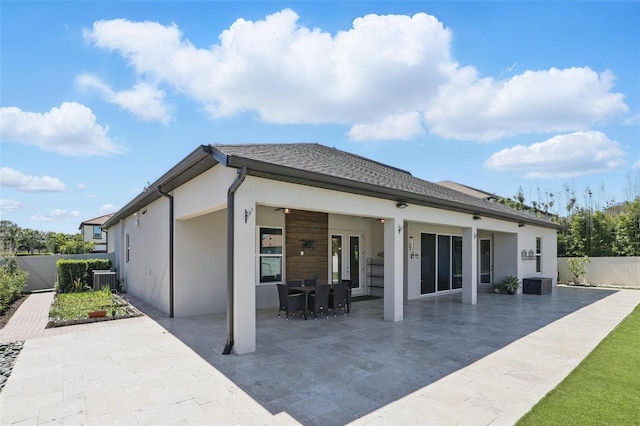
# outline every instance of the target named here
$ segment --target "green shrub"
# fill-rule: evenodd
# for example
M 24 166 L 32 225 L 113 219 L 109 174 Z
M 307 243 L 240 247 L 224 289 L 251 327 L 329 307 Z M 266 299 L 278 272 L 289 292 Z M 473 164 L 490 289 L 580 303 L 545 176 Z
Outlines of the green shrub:
M 581 279 L 586 278 L 587 273 L 585 265 L 591 262 L 587 256 L 582 257 L 572 258 L 567 260 L 567 265 L 569 270 L 573 275 L 573 282 L 578 283 Z
M 520 283 L 518 278 L 514 276 L 509 275 L 504 277 L 502 281 L 498 284 L 494 284 L 494 289 L 497 293 L 501 293 L 514 294 L 520 286 Z
M 89 259 L 83 260 L 61 259 L 56 262 L 58 277 L 57 292 L 62 293 L 77 292 L 91 289 L 93 285 L 92 280 L 92 272 L 95 270 L 107 270 L 111 268 L 111 260 L 107 259 Z
M 58 276 L 57 291 L 60 293 L 64 293 L 75 292 L 78 282 L 83 286 L 85 285 L 87 278 L 87 264 L 86 260 L 81 260 L 61 259 L 56 262 Z
M 26 284 L 28 273 L 22 270 L 20 270 L 15 259 L 8 259 L 6 263 L 0 267 L 0 314 L 4 312 L 20 295 Z
M 110 270 L 112 265 L 111 259 L 86 259 L 87 265 L 87 284 L 93 289 L 93 270 Z

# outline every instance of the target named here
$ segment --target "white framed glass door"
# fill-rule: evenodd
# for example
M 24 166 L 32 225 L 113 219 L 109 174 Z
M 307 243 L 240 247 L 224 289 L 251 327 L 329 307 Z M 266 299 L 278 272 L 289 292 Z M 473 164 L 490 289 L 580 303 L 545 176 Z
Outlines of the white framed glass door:
M 332 284 L 338 283 L 342 280 L 351 280 L 352 290 L 352 295 L 363 295 L 365 292 L 365 286 L 362 278 L 364 266 L 362 252 L 362 245 L 363 237 L 359 234 L 331 232 L 329 269 L 329 276 Z
M 480 246 L 479 253 L 480 258 L 479 261 L 479 266 L 480 284 L 492 284 L 492 244 L 490 238 L 481 238 L 479 241 Z

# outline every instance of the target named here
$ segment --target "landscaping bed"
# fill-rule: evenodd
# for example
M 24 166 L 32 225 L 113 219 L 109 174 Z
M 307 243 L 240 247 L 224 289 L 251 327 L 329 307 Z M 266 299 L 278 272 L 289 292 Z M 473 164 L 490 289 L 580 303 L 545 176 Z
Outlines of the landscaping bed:
M 99 291 L 94 291 L 75 293 L 64 293 L 56 295 L 49 313 L 49 321 L 46 328 L 48 328 L 120 319 L 140 316 L 143 314 L 117 294 L 113 294 L 110 290 L 105 288 Z

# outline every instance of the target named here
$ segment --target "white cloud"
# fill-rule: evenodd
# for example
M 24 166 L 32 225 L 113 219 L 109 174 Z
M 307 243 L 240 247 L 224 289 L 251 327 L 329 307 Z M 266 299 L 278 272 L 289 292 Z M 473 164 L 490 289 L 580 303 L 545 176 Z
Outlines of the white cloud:
M 75 219 L 80 217 L 80 213 L 76 210 L 70 211 L 62 209 L 54 209 L 47 215 L 35 215 L 31 217 L 31 220 L 37 222 L 46 222 L 66 220 L 71 219 Z
M 99 212 L 101 215 L 113 213 L 119 210 L 121 208 L 112 204 L 106 204 L 101 207 L 100 206 Z
M 612 170 L 622 167 L 627 163 L 624 159 L 626 154 L 615 141 L 611 141 L 605 134 L 595 131 L 588 131 L 556 136 L 545 141 L 532 144 L 528 146 L 519 145 L 494 153 L 484 164 L 486 168 L 502 171 L 510 170 L 523 173 L 524 178 L 536 178 L 549 179 L 568 178 Z
M 175 24 L 166 26 L 153 22 L 134 22 L 122 19 L 98 21 L 84 31 L 84 38 L 97 47 L 119 53 L 134 70 L 138 81 L 151 81 L 154 88 L 163 86 L 196 101 L 216 119 L 249 113 L 269 123 L 339 123 L 351 126 L 350 136 L 355 139 L 404 139 L 420 135 L 427 123 L 433 133 L 448 138 L 475 140 L 490 140 L 521 133 L 586 130 L 595 124 L 608 121 L 628 111 L 622 95 L 611 92 L 615 78 L 611 72 L 598 73 L 588 68 L 552 69 L 545 71 L 527 71 L 506 81 L 481 78 L 473 66 L 460 66 L 451 55 L 451 31 L 434 17 L 423 13 L 412 15 L 367 15 L 354 20 L 350 29 L 334 34 L 300 25 L 296 12 L 286 9 L 256 21 L 239 19 L 219 35 L 218 42 L 203 48 L 197 47 L 186 38 Z M 413 117 L 418 113 L 425 121 L 410 118 L 410 125 L 397 125 L 400 117 Z
M 107 102 L 117 105 L 122 109 L 129 111 L 142 120 L 149 121 L 159 121 L 166 124 L 170 118 L 169 108 L 164 104 L 165 92 L 149 84 L 141 83 L 134 85 L 132 89 L 125 91 L 115 92 L 107 85 L 97 77 L 87 74 L 83 74 L 77 77 L 77 82 L 81 87 L 97 91 Z
M 83 183 L 79 182 L 76 185 L 79 190 L 82 190 L 87 189 L 87 185 Z
M 636 125 L 640 125 L 640 112 L 634 114 L 624 118 L 622 121 L 622 124 L 631 126 Z
M 0 199 L 0 213 L 5 214 L 14 212 L 23 208 L 24 208 L 24 204 L 20 203 L 22 202 L 6 199 Z
M 419 112 L 410 112 L 410 113 L 384 117 L 382 121 L 370 124 L 357 124 L 352 127 L 348 134 L 350 139 L 359 141 L 366 140 L 411 139 L 424 133 Z
M 631 169 L 640 169 L 640 160 L 639 160 L 635 162 L 631 167 Z
M 67 189 L 65 184 L 57 178 L 46 176 L 38 177 L 24 174 L 8 167 L 2 167 L 0 170 L 0 186 L 5 187 L 11 187 L 16 189 L 21 192 L 62 192 Z
M 370 123 L 407 112 L 421 112 L 429 97 L 436 93 L 438 85 L 448 80 L 447 69 L 454 66 L 449 57 L 451 33 L 435 18 L 423 13 L 410 16 L 391 15 L 387 16 L 368 15 L 354 20 L 352 28 L 332 35 L 319 29 L 311 29 L 298 25 L 298 15 L 287 9 L 255 22 L 239 19 L 219 35 L 219 43 L 206 48 L 198 48 L 186 39 L 176 25 L 164 26 L 154 22 L 133 22 L 121 19 L 95 22 L 92 28 L 85 31 L 85 38 L 96 46 L 120 53 L 142 78 L 150 78 L 196 100 L 214 117 L 230 117 L 248 112 L 255 113 L 264 121 L 275 123 Z
M 16 107 L 6 107 L 0 108 L 0 131 L 2 141 L 11 141 L 36 146 L 46 151 L 50 151 L 69 156 L 101 156 L 121 153 L 122 149 L 107 136 L 108 127 L 98 124 L 92 110 L 83 105 L 73 102 L 65 102 L 58 108 L 54 107 L 49 112 L 41 113 L 23 111 Z
M 560 70 L 553 68 L 547 71 L 527 71 L 504 82 L 487 78 L 478 80 L 473 74 L 458 82 L 453 82 L 442 86 L 438 95 L 426 111 L 425 118 L 434 133 L 445 138 L 488 141 L 523 133 L 544 133 L 575 130 L 588 130 L 592 125 L 607 122 L 629 111 L 622 94 L 610 93 L 615 77 L 609 70 L 599 74 L 588 68 L 572 68 Z

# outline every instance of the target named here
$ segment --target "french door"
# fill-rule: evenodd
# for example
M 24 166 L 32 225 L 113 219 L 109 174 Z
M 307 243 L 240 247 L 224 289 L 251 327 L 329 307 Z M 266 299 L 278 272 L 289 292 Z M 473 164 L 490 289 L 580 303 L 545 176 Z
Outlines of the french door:
M 331 283 L 335 284 L 340 282 L 344 279 L 351 280 L 352 290 L 352 295 L 363 295 L 365 290 L 362 278 L 363 265 L 362 256 L 362 235 L 336 232 L 332 232 L 330 244 L 329 275 Z
M 490 238 L 482 238 L 479 240 L 480 248 L 479 247 L 480 254 L 479 271 L 480 279 L 480 283 L 485 284 L 492 284 L 492 246 Z

